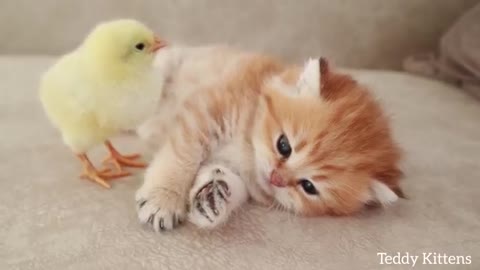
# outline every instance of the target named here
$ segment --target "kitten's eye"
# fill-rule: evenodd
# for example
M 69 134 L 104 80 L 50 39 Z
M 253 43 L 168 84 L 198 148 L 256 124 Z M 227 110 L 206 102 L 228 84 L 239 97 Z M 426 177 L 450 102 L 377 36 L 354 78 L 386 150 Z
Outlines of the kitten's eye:
M 145 48 L 145 44 L 143 43 L 139 43 L 135 45 L 135 47 L 136 49 L 141 51 Z
M 313 195 L 317 195 L 319 194 L 313 183 L 311 181 L 304 179 L 300 179 L 302 180 L 299 180 L 298 184 L 302 186 L 303 190 L 308 194 Z
M 279 137 L 279 138 L 276 146 L 278 151 L 284 158 L 288 158 L 291 154 L 292 150 L 287 137 L 283 134 Z

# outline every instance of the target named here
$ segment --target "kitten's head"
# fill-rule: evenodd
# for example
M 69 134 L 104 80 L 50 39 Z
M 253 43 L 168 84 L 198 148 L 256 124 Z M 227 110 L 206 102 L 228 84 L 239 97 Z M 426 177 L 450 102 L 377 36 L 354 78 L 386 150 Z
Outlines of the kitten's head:
M 392 138 L 388 121 L 379 105 L 367 90 L 347 75 L 332 72 L 324 59 L 309 60 L 303 70 L 294 69 L 288 70 L 267 84 L 261 103 L 253 138 L 260 185 L 264 192 L 272 196 L 278 204 L 294 212 L 307 215 L 320 215 L 327 214 L 340 215 L 354 213 L 367 204 L 373 203 L 388 204 L 403 196 L 398 184 L 402 174 L 398 167 L 400 152 Z

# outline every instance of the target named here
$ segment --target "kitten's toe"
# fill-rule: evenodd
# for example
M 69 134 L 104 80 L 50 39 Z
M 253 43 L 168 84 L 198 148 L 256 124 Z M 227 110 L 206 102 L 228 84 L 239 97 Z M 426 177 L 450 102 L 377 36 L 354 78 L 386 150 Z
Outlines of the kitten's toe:
M 159 232 L 172 229 L 180 225 L 185 216 L 185 201 L 181 199 L 179 195 L 173 192 L 167 190 L 161 189 L 147 191 L 140 189 L 137 193 L 136 197 L 137 207 L 137 212 L 140 222 L 153 228 L 157 232 Z
M 214 192 L 216 196 L 223 200 L 227 203 L 229 203 L 229 199 L 231 196 L 230 188 L 226 182 L 222 180 L 217 180 L 216 183 Z
M 225 222 L 228 217 L 228 200 L 231 195 L 228 185 L 222 178 L 221 180 L 222 173 L 220 173 L 215 169 L 212 173 L 213 178 L 198 189 L 192 190 L 192 194 L 189 214 L 188 217 L 191 222 L 202 228 L 213 228 Z

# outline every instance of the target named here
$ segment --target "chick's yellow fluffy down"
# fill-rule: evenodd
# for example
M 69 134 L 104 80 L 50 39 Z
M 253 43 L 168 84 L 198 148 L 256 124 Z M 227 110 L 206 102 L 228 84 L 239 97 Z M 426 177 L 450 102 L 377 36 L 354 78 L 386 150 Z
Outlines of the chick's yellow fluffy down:
M 160 95 L 161 85 L 156 84 L 153 79 L 152 68 L 154 53 L 158 47 L 158 42 L 151 31 L 140 23 L 130 20 L 119 20 L 99 25 L 86 39 L 80 47 L 71 53 L 63 57 L 46 72 L 42 79 L 40 87 L 40 97 L 45 110 L 52 123 L 61 131 L 64 142 L 76 153 L 83 153 L 93 146 L 101 143 L 121 130 L 133 128 L 146 118 L 154 109 Z

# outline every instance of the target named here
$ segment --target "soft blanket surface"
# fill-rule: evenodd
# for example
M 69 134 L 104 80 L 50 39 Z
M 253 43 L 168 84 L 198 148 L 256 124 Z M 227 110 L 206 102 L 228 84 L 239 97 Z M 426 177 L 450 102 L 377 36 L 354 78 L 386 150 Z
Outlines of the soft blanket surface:
M 480 269 L 480 204 L 478 200 L 480 193 L 480 127 L 478 123 L 480 104 L 462 92 L 443 83 L 394 72 L 352 71 L 359 80 L 371 86 L 392 117 L 396 137 L 404 149 L 406 157 L 403 167 L 407 174 L 402 186 L 410 199 L 401 201 L 385 210 L 369 211 L 357 216 L 340 218 L 302 218 L 286 213 L 250 205 L 233 217 L 230 223 L 221 229 L 209 232 L 201 231 L 187 225 L 175 231 L 160 235 L 143 228 L 137 221 L 134 206 L 134 193 L 142 180 L 141 171 L 133 177 L 115 181 L 111 190 L 105 190 L 94 184 L 78 179 L 79 163 L 61 141 L 59 134 L 51 127 L 43 113 L 38 100 L 37 87 L 39 76 L 53 60 L 45 57 L 0 57 L 0 125 L 1 129 L 0 156 L 0 269 L 260 269 L 385 269 L 387 265 L 381 265 L 377 252 L 386 252 L 393 255 L 397 252 L 420 255 L 424 252 L 446 253 L 450 255 L 472 255 L 472 265 L 456 266 L 447 269 Z M 125 152 L 137 150 L 140 144 L 131 138 L 120 138 L 118 146 Z M 102 148 L 92 154 L 97 163 L 104 153 Z

